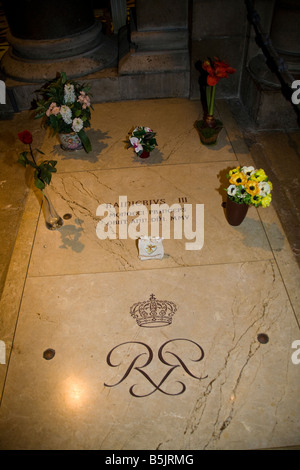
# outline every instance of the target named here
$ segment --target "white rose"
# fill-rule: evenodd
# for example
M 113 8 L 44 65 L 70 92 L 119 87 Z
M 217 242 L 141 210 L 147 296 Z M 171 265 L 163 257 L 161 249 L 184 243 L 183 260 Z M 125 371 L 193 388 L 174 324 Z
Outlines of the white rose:
M 72 123 L 72 128 L 74 132 L 79 132 L 83 127 L 83 123 L 82 119 L 78 118 L 75 118 Z

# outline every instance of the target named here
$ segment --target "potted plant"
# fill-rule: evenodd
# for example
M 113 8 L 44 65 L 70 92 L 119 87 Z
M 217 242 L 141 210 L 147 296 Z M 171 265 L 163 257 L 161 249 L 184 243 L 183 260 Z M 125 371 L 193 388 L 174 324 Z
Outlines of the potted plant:
M 157 142 L 155 137 L 156 133 L 148 127 L 139 126 L 134 129 L 129 138 L 129 144 L 128 148 L 132 147 L 137 154 L 141 158 L 149 158 L 150 152 L 154 150 L 155 146 L 157 146 Z
M 239 225 L 244 219 L 247 213 L 249 206 L 262 207 L 267 207 L 270 205 L 272 198 L 271 193 L 273 186 L 269 180 L 263 169 L 256 169 L 252 166 L 244 166 L 242 167 L 238 166 L 238 167 L 231 169 L 227 175 L 230 185 L 224 190 L 227 192 L 226 213 L 227 219 L 230 225 Z
M 226 63 L 220 60 L 216 56 L 212 59 L 209 58 L 201 63 L 201 68 L 205 75 L 205 88 L 203 108 L 204 108 L 204 115 L 202 120 L 196 121 L 196 126 L 199 131 L 201 142 L 206 145 L 211 145 L 215 144 L 219 133 L 223 127 L 223 125 L 221 121 L 215 118 L 214 114 L 215 94 L 217 84 L 221 78 L 227 78 L 231 74 L 235 73 L 235 69 L 231 67 Z
M 63 220 L 57 213 L 50 199 L 47 187 L 51 183 L 52 174 L 57 171 L 55 167 L 58 161 L 53 160 L 45 160 L 38 164 L 31 146 L 33 139 L 32 135 L 27 129 L 22 132 L 18 133 L 18 137 L 22 143 L 29 145 L 29 151 L 31 159 L 28 158 L 28 151 L 24 151 L 19 155 L 18 162 L 25 167 L 28 165 L 34 168 L 34 182 L 36 187 L 41 191 L 44 204 L 43 204 L 45 215 L 46 227 L 51 230 L 55 230 L 59 228 L 63 225 Z M 35 149 L 39 154 L 45 154 L 38 149 Z
M 89 85 L 81 84 L 75 81 L 67 79 L 66 74 L 62 72 L 59 77 L 45 85 L 36 92 L 40 96 L 37 100 L 37 105 L 35 119 L 42 118 L 44 127 L 49 127 L 52 131 L 54 136 L 57 133 L 60 139 L 61 145 L 64 150 L 77 150 L 83 147 L 87 153 L 92 150 L 90 141 L 85 131 L 86 128 L 90 127 L 91 111 L 93 108 L 90 101 Z

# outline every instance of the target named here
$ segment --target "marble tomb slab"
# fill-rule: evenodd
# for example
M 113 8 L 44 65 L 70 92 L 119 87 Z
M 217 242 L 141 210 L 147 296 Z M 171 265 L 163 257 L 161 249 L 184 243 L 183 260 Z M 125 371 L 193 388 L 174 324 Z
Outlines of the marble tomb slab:
M 272 251 L 255 207 L 250 208 L 246 219 L 240 227 L 233 227 L 228 224 L 222 204 L 224 197 L 222 184 L 227 184 L 227 180 L 221 184 L 220 181 L 234 162 L 216 162 L 190 165 L 154 167 L 130 169 L 85 171 L 55 174 L 51 184 L 54 205 L 60 215 L 71 214 L 72 218 L 64 221 L 63 228 L 53 233 L 45 227 L 44 215 L 41 214 L 38 226 L 29 269 L 29 276 L 52 275 L 118 271 L 140 270 L 157 268 L 176 267 L 269 259 L 273 257 Z M 196 220 L 195 204 L 204 204 L 204 244 L 202 250 L 188 251 L 185 244 L 190 241 L 185 238 L 183 229 L 183 239 L 174 239 L 174 221 L 170 222 L 171 231 L 169 240 L 164 240 L 165 257 L 161 260 L 140 261 L 138 257 L 137 241 L 130 238 L 119 240 L 119 226 L 117 230 L 117 239 L 100 240 L 95 231 L 101 218 L 96 215 L 97 207 L 103 203 L 118 204 L 121 195 L 127 197 L 128 202 L 141 203 L 148 208 L 155 202 L 171 205 L 176 203 L 184 207 L 185 203 L 192 205 L 193 211 L 189 220 L 194 219 L 194 228 Z M 128 223 L 136 217 L 128 217 Z M 149 221 L 152 217 L 147 209 Z M 274 227 L 280 234 L 282 229 Z M 125 208 L 119 208 L 119 212 Z
M 299 444 L 300 409 L 299 404 L 299 367 L 291 362 L 291 343 L 299 336 L 299 330 L 275 262 L 270 260 L 262 261 L 134 272 L 27 278 L 0 414 L 0 449 L 101 449 L 120 450 L 157 449 L 161 450 L 232 449 L 257 449 Z M 148 300 L 152 293 L 159 300 L 168 300 L 175 304 L 176 310 L 169 325 L 150 328 L 140 327 L 129 311 L 134 304 Z M 45 360 L 42 353 L 48 348 L 53 348 L 56 354 L 52 360 Z M 259 333 L 268 334 L 269 341 L 263 345 L 257 339 Z
M 55 139 L 45 139 L 42 149 L 48 158 L 58 159 L 58 171 L 50 184 L 54 203 L 60 215 L 71 214 L 60 231 L 47 231 L 35 194 L 31 191 L 18 238 L 15 260 L 10 269 L 1 311 L 5 315 L 1 337 L 7 345 L 8 364 L 1 366 L 1 383 L 5 384 L 0 414 L 0 449 L 188 449 L 256 449 L 299 445 L 299 366 L 292 362 L 292 342 L 299 339 L 299 328 L 293 308 L 297 311 L 297 275 L 288 255 L 287 242 L 274 209 L 250 209 L 241 227 L 229 227 L 222 206 L 226 170 L 238 164 L 253 164 L 246 149 L 222 106 L 220 110 L 227 127 L 222 132 L 217 146 L 209 149 L 201 145 L 193 122 L 202 116 L 198 102 L 170 99 L 95 105 L 90 133 L 94 149 L 91 154 L 62 152 Z M 98 204 L 110 202 L 116 204 L 120 195 L 127 195 L 129 203 L 140 201 L 148 207 L 153 202 L 204 204 L 204 247 L 198 251 L 185 251 L 186 240 L 164 240 L 165 256 L 162 261 L 139 261 L 136 240 L 99 240 L 96 234 Z M 148 328 L 140 326 L 130 314 L 130 308 L 151 298 L 152 294 L 159 300 L 169 300 L 174 307 L 171 325 Z M 152 126 L 157 132 L 159 146 L 148 161 L 140 161 L 124 144 L 128 130 L 138 124 Z M 53 360 L 45 360 L 42 353 L 49 348 L 56 350 Z M 266 344 L 257 341 L 260 333 L 268 335 Z M 15 293 L 16 278 L 20 293 Z
M 196 121 L 202 118 L 202 110 L 200 102 L 181 99 L 165 99 L 161 100 L 128 101 L 124 102 L 95 104 L 92 114 L 91 127 L 87 130 L 92 146 L 92 151 L 87 154 L 84 150 L 73 152 L 62 151 L 57 137 L 51 137 L 47 134 L 42 149 L 48 159 L 56 159 L 58 172 L 102 169 L 146 167 L 158 165 L 234 160 L 235 156 L 225 128 L 220 133 L 217 145 L 212 148 L 207 147 L 201 144 L 199 135 L 194 125 Z M 128 149 L 126 142 L 131 131 L 138 125 L 147 126 L 151 128 L 157 133 L 156 137 L 158 145 L 147 160 L 142 160 L 137 156 L 132 148 Z

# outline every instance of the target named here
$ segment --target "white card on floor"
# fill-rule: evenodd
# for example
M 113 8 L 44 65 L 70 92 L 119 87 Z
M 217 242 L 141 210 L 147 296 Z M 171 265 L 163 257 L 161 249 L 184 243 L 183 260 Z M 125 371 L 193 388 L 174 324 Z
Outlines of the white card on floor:
M 163 242 L 163 238 L 157 237 L 148 237 L 144 236 L 139 239 L 138 244 L 139 252 L 139 256 L 140 260 L 158 259 L 162 259 L 164 255 L 164 250 L 162 240 Z

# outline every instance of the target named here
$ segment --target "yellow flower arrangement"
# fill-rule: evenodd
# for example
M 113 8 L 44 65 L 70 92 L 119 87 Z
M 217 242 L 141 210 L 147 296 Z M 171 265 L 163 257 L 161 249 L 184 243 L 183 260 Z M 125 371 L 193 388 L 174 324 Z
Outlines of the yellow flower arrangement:
M 271 192 L 273 190 L 273 186 L 263 169 L 256 169 L 251 166 L 247 167 L 245 166 L 241 167 L 239 166 L 230 170 L 227 175 L 230 184 L 228 188 L 225 189 L 229 198 L 236 203 L 250 205 L 266 207 L 270 205 L 272 199 Z

